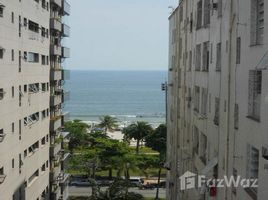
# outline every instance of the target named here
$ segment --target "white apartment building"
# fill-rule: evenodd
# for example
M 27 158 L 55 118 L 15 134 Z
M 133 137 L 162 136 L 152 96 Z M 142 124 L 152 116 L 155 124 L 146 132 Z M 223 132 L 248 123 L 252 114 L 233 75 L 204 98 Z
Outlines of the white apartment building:
M 267 133 L 268 113 L 268 90 L 265 86 L 268 82 L 268 1 L 264 0 L 181 0 L 170 16 L 169 67 L 168 100 L 168 138 L 167 165 L 170 171 L 168 172 L 167 199 L 172 200 L 197 200 L 202 199 L 211 200 L 266 200 L 268 195 L 266 187 L 268 183 L 268 137 Z M 237 177 L 258 179 L 258 187 L 235 187 L 213 188 L 205 187 L 182 190 L 183 176 L 186 172 L 192 172 L 186 175 L 205 175 L 207 179 L 229 177 L 233 175 L 236 180 Z
M 52 13 L 51 9 L 55 2 L 59 2 L 63 5 L 65 1 L 33 0 L 0 0 L 0 153 L 0 200 L 31 200 L 52 199 L 51 183 L 50 178 L 53 171 L 51 154 L 55 141 L 53 139 L 51 128 L 54 115 L 51 109 L 51 96 L 52 92 L 50 87 L 51 83 L 51 37 L 51 19 Z M 64 185 L 64 179 L 62 177 L 64 169 L 62 166 L 61 175 L 58 180 L 59 184 Z M 67 199 L 64 195 L 64 187 L 62 187 L 61 196 L 54 199 Z M 67 14 L 64 10 L 62 5 L 61 12 Z M 61 133 L 65 136 L 68 133 Z M 63 128 L 63 119 L 61 126 Z

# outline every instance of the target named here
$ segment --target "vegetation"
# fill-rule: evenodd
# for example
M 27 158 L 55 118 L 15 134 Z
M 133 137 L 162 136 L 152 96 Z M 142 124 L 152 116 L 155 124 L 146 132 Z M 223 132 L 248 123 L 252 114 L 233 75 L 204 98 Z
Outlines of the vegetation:
M 140 144 L 141 141 L 145 139 L 145 137 L 149 135 L 153 130 L 151 126 L 146 122 L 137 122 L 135 123 L 134 123 L 125 128 L 124 127 L 123 133 L 125 134 L 125 138 L 128 139 L 135 139 L 137 141 L 136 144 L 136 153 L 139 154 Z
M 99 125 L 99 127 L 104 128 L 104 132 L 106 136 L 108 131 L 112 131 L 118 127 L 117 122 L 118 122 L 116 118 L 112 117 L 113 116 L 105 115 L 107 116 L 100 117 L 100 121 L 101 121 Z
M 69 173 L 74 174 L 82 174 L 86 175 L 94 180 L 97 176 L 106 176 L 111 179 L 116 181 L 105 191 L 100 191 L 97 187 L 92 188 L 94 192 L 92 197 L 86 199 L 102 200 L 103 199 L 133 200 L 144 199 L 140 195 L 128 192 L 128 185 L 123 182 L 128 180 L 130 176 L 138 176 L 143 175 L 147 177 L 150 176 L 158 176 L 158 183 L 160 183 L 160 177 L 164 176 L 165 172 L 162 168 L 165 161 L 166 147 L 166 126 L 163 124 L 154 130 L 147 122 L 138 122 L 131 125 L 124 129 L 125 138 L 138 140 L 135 148 L 129 146 L 129 143 L 125 141 L 121 142 L 110 138 L 107 135 L 107 131 L 115 127 L 116 119 L 112 119 L 104 116 L 102 125 L 105 131 L 95 131 L 91 133 L 88 132 L 90 127 L 86 124 L 78 120 L 66 123 L 66 128 L 70 133 L 70 142 L 69 147 L 71 154 L 69 165 Z M 145 141 L 146 145 L 145 147 L 140 147 L 140 141 Z M 157 189 L 156 199 L 158 199 L 158 191 Z M 120 179 L 124 176 L 125 180 Z

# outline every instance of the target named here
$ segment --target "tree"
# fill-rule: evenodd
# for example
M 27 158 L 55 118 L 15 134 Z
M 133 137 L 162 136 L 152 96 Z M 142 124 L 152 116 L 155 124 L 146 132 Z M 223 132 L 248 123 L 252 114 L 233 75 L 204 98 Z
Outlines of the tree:
M 100 121 L 101 121 L 99 125 L 99 127 L 104 128 L 104 131 L 107 136 L 107 132 L 110 131 L 111 131 L 118 127 L 117 123 L 117 119 L 114 117 L 108 115 L 104 115 L 106 116 L 100 117 Z
M 91 127 L 88 124 L 84 123 L 80 120 L 75 120 L 73 121 L 69 121 L 65 123 L 65 127 L 66 131 L 70 132 L 69 150 L 72 152 L 73 152 L 73 149 L 81 145 L 85 144 L 87 136 L 88 129 Z
M 162 164 L 165 160 L 166 154 L 166 150 L 167 132 L 167 128 L 165 124 L 162 124 L 157 128 L 150 134 L 146 137 L 146 145 L 154 150 L 159 152 L 159 158 L 160 162 L 159 164 L 158 179 L 157 190 L 155 199 L 159 199 L 159 187 L 161 175 Z
M 151 133 L 153 129 L 152 129 L 151 125 L 150 125 L 146 122 L 136 122 L 123 129 L 123 133 L 125 134 L 125 138 L 131 139 L 135 139 L 136 141 L 136 154 L 139 154 L 140 143 L 145 137 Z

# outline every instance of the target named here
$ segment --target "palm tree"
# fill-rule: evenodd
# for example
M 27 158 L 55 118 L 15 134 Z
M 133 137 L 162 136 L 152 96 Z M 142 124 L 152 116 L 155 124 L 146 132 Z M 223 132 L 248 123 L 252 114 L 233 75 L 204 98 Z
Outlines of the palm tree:
M 148 135 L 153 131 L 152 127 L 146 122 L 138 122 L 134 123 L 125 128 L 124 127 L 123 133 L 125 134 L 125 138 L 134 139 L 136 140 L 136 154 L 139 154 L 140 142 Z
M 107 132 L 108 130 L 111 131 L 118 127 L 117 123 L 117 119 L 114 117 L 107 115 L 100 117 L 101 124 L 100 122 L 99 127 L 104 128 L 105 133 L 107 136 Z

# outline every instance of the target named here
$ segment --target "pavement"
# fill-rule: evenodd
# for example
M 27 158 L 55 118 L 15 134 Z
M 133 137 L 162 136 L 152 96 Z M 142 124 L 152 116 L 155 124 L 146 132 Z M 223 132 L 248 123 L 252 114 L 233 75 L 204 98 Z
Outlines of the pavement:
M 83 187 L 69 186 L 69 196 L 90 196 L 92 194 L 92 190 L 91 187 Z M 154 198 L 156 194 L 156 189 L 150 190 L 141 190 L 137 188 L 129 188 L 129 191 L 141 194 L 145 197 L 152 198 Z M 159 191 L 159 198 L 165 198 L 166 196 L 166 190 L 162 188 L 160 188 Z M 102 187 L 103 190 L 107 189 L 107 187 Z

